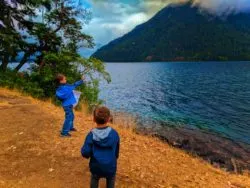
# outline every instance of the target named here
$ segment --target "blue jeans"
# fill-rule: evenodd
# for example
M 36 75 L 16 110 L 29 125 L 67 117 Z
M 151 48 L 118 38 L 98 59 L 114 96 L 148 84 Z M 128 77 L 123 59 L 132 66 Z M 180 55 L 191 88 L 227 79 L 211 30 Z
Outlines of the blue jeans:
M 90 188 L 98 188 L 99 186 L 99 180 L 103 177 L 101 177 L 97 175 L 92 174 L 91 177 L 91 179 Z M 115 188 L 115 176 L 111 176 L 113 177 L 106 177 L 106 188 Z
M 71 106 L 67 106 L 63 107 L 63 108 L 65 112 L 65 119 L 61 133 L 61 134 L 65 134 L 69 133 L 70 130 L 74 128 L 73 121 L 74 123 L 74 116 L 73 109 L 73 105 L 69 105 Z

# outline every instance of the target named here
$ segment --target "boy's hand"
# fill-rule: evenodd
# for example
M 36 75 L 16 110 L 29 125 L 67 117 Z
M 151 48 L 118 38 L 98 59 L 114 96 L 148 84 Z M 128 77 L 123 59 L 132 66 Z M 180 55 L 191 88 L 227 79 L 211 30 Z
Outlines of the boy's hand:
M 81 80 L 85 81 L 84 80 L 87 78 L 83 75 L 82 75 Z

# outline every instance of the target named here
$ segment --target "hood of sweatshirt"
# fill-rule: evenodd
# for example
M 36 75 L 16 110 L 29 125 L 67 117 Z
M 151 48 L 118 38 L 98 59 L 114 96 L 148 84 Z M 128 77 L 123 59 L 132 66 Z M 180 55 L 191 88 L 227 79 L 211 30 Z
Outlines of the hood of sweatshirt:
M 112 134 L 112 128 L 110 127 L 106 127 L 104 128 L 96 128 L 91 131 L 93 135 L 93 142 L 101 147 L 111 147 L 113 146 L 115 141 L 111 134 Z

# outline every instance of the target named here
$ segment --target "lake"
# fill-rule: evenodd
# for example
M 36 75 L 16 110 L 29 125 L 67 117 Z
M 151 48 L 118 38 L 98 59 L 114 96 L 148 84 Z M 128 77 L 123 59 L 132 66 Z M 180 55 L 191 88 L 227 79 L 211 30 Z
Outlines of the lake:
M 112 77 L 112 83 L 108 84 L 102 83 L 101 88 L 100 98 L 104 100 L 106 105 L 113 110 L 126 112 L 138 115 L 145 126 L 156 126 L 184 127 L 188 129 L 194 129 L 199 131 L 212 133 L 219 136 L 228 138 L 234 141 L 250 144 L 250 62 L 181 62 L 175 63 L 107 63 L 107 69 Z

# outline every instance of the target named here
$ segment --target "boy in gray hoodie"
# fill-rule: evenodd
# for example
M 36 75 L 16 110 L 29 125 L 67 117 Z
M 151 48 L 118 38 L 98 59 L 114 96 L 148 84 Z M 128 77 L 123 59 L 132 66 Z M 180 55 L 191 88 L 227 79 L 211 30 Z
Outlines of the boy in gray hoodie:
M 87 136 L 84 144 L 81 150 L 81 153 L 84 158 L 90 158 L 90 162 L 89 164 L 90 170 L 92 174 L 91 179 L 91 188 L 98 188 L 100 178 L 106 178 L 107 188 L 115 188 L 115 179 L 117 167 L 117 160 L 119 156 L 119 151 L 120 139 L 118 133 L 114 129 L 107 125 L 110 120 L 110 110 L 105 107 L 97 107 L 94 111 L 94 122 L 96 123 L 97 127 L 91 130 Z

